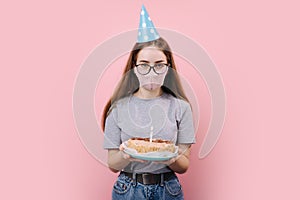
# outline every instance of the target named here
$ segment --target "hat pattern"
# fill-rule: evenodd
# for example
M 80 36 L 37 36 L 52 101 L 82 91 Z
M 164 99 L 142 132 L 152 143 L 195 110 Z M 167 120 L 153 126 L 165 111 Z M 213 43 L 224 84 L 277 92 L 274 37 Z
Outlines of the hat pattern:
M 140 20 L 138 33 L 137 42 L 140 43 L 151 41 L 158 39 L 160 37 L 149 15 L 144 6 L 143 4 L 142 7 L 140 14 Z

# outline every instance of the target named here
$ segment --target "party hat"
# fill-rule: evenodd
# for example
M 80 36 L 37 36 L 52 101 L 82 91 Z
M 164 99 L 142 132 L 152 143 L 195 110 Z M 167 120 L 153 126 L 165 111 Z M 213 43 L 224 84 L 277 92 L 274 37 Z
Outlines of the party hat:
M 154 26 L 154 25 L 145 8 L 143 4 L 142 7 L 140 15 L 140 19 L 138 35 L 137 42 L 140 43 L 151 41 L 158 39 L 160 37 Z

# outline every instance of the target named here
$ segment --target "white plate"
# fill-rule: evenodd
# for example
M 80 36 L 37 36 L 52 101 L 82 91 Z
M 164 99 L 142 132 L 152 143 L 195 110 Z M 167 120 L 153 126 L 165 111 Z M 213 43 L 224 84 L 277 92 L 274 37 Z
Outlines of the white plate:
M 124 152 L 130 155 L 131 157 L 143 160 L 152 161 L 163 161 L 168 160 L 177 156 L 178 154 L 178 146 L 175 146 L 175 151 L 174 153 L 166 151 L 164 152 L 156 152 L 142 153 L 138 153 L 135 149 L 129 148 L 127 146 L 127 142 L 124 142 L 123 144 L 124 148 Z

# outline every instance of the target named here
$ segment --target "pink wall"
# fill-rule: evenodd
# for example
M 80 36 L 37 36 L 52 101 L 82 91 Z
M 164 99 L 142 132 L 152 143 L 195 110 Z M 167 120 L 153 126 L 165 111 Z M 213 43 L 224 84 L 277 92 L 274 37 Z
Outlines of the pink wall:
M 116 174 L 111 173 L 106 167 L 91 156 L 80 141 L 73 118 L 72 99 L 74 83 L 82 63 L 96 46 L 116 34 L 137 28 L 139 11 L 143 1 L 156 26 L 177 31 L 190 37 L 203 46 L 216 65 L 223 79 L 227 98 L 227 113 L 225 125 L 219 141 L 209 156 L 202 160 L 198 159 L 198 152 L 208 126 L 210 113 L 209 96 L 202 81 L 199 87 L 203 92 L 200 104 L 201 114 L 197 143 L 192 150 L 191 166 L 188 172 L 180 177 L 187 199 L 228 200 L 299 199 L 300 164 L 299 159 L 299 91 L 299 53 L 300 39 L 298 3 L 291 0 L 280 3 L 268 0 L 264 1 L 197 1 L 151 0 L 138 1 L 134 0 L 92 1 L 53 1 L 43 2 L 30 0 L 1 3 L 0 10 L 1 32 L 0 42 L 1 64 L 0 82 L 1 100 L 0 108 L 1 112 L 1 163 L 0 182 L 1 186 L 0 199 L 86 200 L 109 199 L 112 187 Z M 101 107 L 101 94 L 97 89 L 95 111 L 99 115 Z M 182 69 L 182 74 L 188 77 L 191 73 Z M 185 61 L 176 56 L 177 61 L 183 65 Z M 121 58 L 114 63 L 123 63 Z

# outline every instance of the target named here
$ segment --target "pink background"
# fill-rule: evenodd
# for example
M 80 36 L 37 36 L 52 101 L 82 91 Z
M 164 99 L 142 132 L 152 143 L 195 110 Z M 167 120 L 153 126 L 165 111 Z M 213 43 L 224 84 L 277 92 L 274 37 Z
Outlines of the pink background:
M 299 91 L 299 48 L 300 44 L 299 13 L 299 4 L 292 0 L 282 1 L 222 1 L 130 0 L 108 1 L 51 1 L 45 2 L 29 0 L 30 1 L 12 1 L 0 4 L 1 35 L 0 40 L 1 66 L 0 80 L 1 102 L 1 145 L 0 199 L 86 200 L 109 199 L 113 183 L 116 176 L 89 154 L 81 143 L 73 121 L 72 100 L 73 86 L 81 64 L 95 47 L 102 42 L 119 33 L 137 28 L 139 12 L 143 1 L 156 27 L 176 30 L 192 38 L 204 47 L 216 65 L 223 79 L 227 97 L 227 116 L 223 132 L 217 144 L 209 156 L 202 160 L 198 160 L 198 151 L 208 122 L 205 118 L 197 136 L 198 143 L 193 147 L 190 170 L 180 177 L 187 199 L 223 200 L 284 199 L 299 199 L 300 164 L 299 159 Z M 203 112 L 204 116 L 209 117 L 209 109 L 204 107 Z M 100 109 L 100 104 L 95 106 Z

